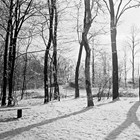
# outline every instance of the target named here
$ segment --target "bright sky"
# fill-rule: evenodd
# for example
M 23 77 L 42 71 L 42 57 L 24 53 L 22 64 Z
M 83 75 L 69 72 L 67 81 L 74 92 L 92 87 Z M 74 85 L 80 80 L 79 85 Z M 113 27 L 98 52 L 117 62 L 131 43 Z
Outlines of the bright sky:
M 139 15 L 140 11 L 140 8 L 134 8 L 130 10 L 129 10 L 125 13 L 124 14 L 120 20 L 121 22 L 118 28 L 118 39 L 122 39 L 129 35 L 130 35 L 130 30 L 132 25 L 136 25 L 139 29 L 140 27 L 140 13 Z
M 72 16 L 75 17 L 76 17 L 75 13 L 77 12 L 73 11 L 70 11 L 71 15 L 70 17 L 69 15 L 68 17 L 68 13 L 66 14 L 67 18 L 65 21 L 66 22 L 60 22 L 59 24 L 61 32 L 62 38 L 65 40 L 62 43 L 62 45 L 60 44 L 58 44 L 61 49 L 62 46 L 64 47 L 68 50 L 68 48 L 72 48 L 73 50 L 72 52 L 68 51 L 69 52 L 63 54 L 64 56 L 69 57 L 72 59 L 78 60 L 77 59 L 79 47 L 79 44 L 77 43 L 70 42 L 69 41 L 75 40 L 77 39 L 76 28 L 74 30 L 74 27 L 76 23 L 75 21 L 74 22 L 69 19 L 71 17 L 72 19 Z M 124 40 L 126 40 L 127 36 L 131 35 L 130 34 L 130 29 L 132 25 L 136 25 L 139 29 L 140 27 L 140 8 L 134 8 L 125 12 L 120 19 L 120 25 L 118 26 L 117 39 L 117 44 L 119 56 L 120 59 L 121 57 L 121 51 L 123 44 Z M 104 40 L 101 42 L 106 43 L 110 43 L 110 34 L 106 35 L 102 39 L 100 36 L 100 40 Z M 109 45 L 105 47 L 108 47 L 109 49 L 110 52 L 111 50 L 111 49 L 110 45 Z M 40 44 L 41 44 L 42 40 L 39 40 Z M 109 20 L 108 22 L 108 28 L 109 26 Z M 94 25 L 92 25 L 93 27 L 94 29 Z M 69 42 L 68 44 L 65 42 Z M 84 60 L 84 56 L 83 54 L 83 58 Z M 83 16 L 83 11 L 82 14 Z M 130 64 L 130 61 L 129 62 Z
M 132 24 L 133 25 L 138 26 L 136 27 L 140 28 L 140 8 L 135 8 L 131 9 L 125 12 L 120 19 L 119 25 L 117 29 L 117 47 L 119 58 L 120 59 L 122 59 L 123 56 L 122 51 L 123 44 L 124 42 L 127 38 L 127 37 L 131 35 L 130 32 Z M 110 43 L 110 32 L 109 34 L 104 36 L 104 38 L 99 38 L 104 40 L 103 42 L 105 43 L 106 42 Z M 135 66 L 136 71 L 135 74 L 137 74 L 137 70 L 139 62 L 137 61 L 139 61 L 139 57 L 136 57 L 135 62 L 136 63 Z M 131 55 L 129 55 L 128 62 L 129 67 L 131 67 L 130 58 L 131 60 Z M 129 79 L 131 76 L 131 68 L 128 74 Z M 77 51 L 79 48 L 78 46 L 75 52 L 76 55 L 74 56 L 78 56 Z M 109 46 L 109 48 L 111 52 L 111 48 L 109 44 L 108 48 Z M 139 56 L 140 56 L 140 52 L 136 55 Z
M 135 24 L 137 27 L 140 27 L 140 8 L 134 8 L 129 10 L 125 13 L 124 14 L 121 19 L 123 22 L 120 26 L 121 31 L 119 30 L 121 34 L 123 34 L 129 32 L 130 30 L 131 25 Z

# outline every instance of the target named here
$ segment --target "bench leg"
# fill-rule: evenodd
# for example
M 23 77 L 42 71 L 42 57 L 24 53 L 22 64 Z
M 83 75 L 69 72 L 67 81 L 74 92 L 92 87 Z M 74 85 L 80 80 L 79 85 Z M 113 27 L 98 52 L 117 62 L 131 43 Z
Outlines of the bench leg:
M 22 116 L 22 109 L 18 109 L 17 112 L 17 118 L 21 118 Z

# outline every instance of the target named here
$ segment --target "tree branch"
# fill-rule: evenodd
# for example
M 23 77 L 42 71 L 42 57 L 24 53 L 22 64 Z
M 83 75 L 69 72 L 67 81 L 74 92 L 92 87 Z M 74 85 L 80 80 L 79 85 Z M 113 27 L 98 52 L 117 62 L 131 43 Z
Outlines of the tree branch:
M 109 6 L 106 1 L 107 0 L 103 0 L 109 12 L 110 14 L 111 12 Z
M 122 2 L 122 0 L 120 0 L 120 2 L 117 9 L 116 18 L 116 20 L 119 14 L 120 9 Z
M 140 6 L 140 2 L 138 2 L 138 4 L 132 5 L 131 6 L 128 6 L 132 0 L 129 0 L 124 6 L 122 9 L 119 15 L 118 15 L 118 17 L 117 17 L 117 23 L 121 16 L 127 10 L 135 7 L 139 7 Z M 128 6 L 128 7 L 127 7 Z

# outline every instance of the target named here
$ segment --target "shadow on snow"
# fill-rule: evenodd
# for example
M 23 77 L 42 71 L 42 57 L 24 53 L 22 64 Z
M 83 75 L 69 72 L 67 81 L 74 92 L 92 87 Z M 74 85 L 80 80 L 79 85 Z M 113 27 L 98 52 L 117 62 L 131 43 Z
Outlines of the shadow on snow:
M 23 127 L 8 131 L 1 133 L 0 134 L 0 139 L 3 139 L 9 137 L 13 137 L 22 133 L 26 131 L 28 131 L 36 127 L 45 125 L 46 124 L 53 123 L 55 121 L 67 118 L 73 115 L 77 115 L 85 112 L 91 110 L 89 109 L 93 109 L 93 107 L 88 107 L 86 108 L 85 108 L 79 111 L 72 113 L 68 114 L 58 117 L 50 119 L 43 121 L 42 121 L 39 123 L 33 124 Z M 137 125 L 140 130 L 140 121 L 138 119 L 136 115 L 136 113 L 140 105 L 140 103 L 138 100 L 130 109 L 127 114 L 127 117 L 125 121 L 115 129 L 111 132 L 108 135 L 105 139 L 106 140 L 112 140 L 116 139 L 118 135 L 119 135 L 127 128 L 133 123 Z M 97 107 L 108 104 L 108 103 L 104 103 L 102 104 L 96 105 Z M 16 119 L 8 119 L 8 121 L 13 121 Z M 109 102 L 109 103 L 113 103 L 117 101 L 120 101 L 118 100 L 114 101 Z M 6 120 L 2 121 L 5 122 L 6 122 Z
M 42 121 L 39 123 L 33 124 L 23 127 L 8 131 L 1 133 L 0 134 L 0 139 L 4 139 L 5 138 L 10 137 L 10 138 L 20 134 L 25 131 L 27 131 L 31 130 L 31 129 L 36 127 L 45 125 L 46 124 L 53 123 L 55 121 L 70 117 L 70 116 L 75 115 L 77 115 L 85 112 L 93 108 L 94 107 L 87 107 L 79 111 L 65 115 L 58 117 L 50 119 L 43 121 Z
M 130 109 L 127 114 L 127 117 L 125 121 L 115 129 L 111 132 L 108 134 L 108 136 L 104 139 L 107 140 L 112 140 L 116 139 L 118 135 L 119 135 L 127 128 L 133 123 L 140 129 L 140 122 L 137 117 L 136 114 L 137 111 L 140 105 L 140 103 L 138 100 Z

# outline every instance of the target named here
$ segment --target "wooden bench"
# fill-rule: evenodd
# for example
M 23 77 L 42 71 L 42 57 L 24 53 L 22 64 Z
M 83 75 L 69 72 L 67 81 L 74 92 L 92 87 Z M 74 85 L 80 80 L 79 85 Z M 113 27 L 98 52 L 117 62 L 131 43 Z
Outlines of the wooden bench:
M 22 110 L 27 109 L 31 109 L 28 107 L 1 107 L 0 110 L 0 112 L 4 111 L 2 112 L 6 111 L 10 111 L 17 110 L 17 118 L 21 118 L 22 116 Z

